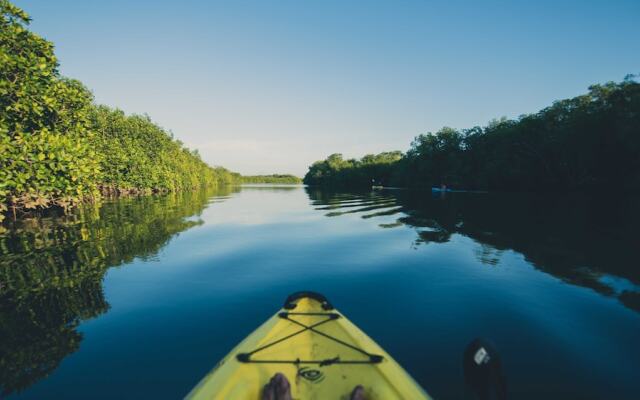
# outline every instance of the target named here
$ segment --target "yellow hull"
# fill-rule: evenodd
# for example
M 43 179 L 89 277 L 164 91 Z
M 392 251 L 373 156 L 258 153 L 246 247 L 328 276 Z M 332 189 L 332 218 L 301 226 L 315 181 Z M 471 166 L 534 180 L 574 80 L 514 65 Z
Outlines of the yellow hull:
M 290 382 L 292 397 L 297 400 L 328 399 L 349 399 L 350 392 L 358 385 L 363 385 L 367 400 L 388 399 L 430 399 L 421 387 L 384 350 L 340 313 L 320 299 L 307 297 L 305 292 L 289 304 L 288 309 L 283 309 L 268 320 L 235 348 L 188 394 L 187 399 L 260 399 L 263 386 L 278 372 L 284 374 Z

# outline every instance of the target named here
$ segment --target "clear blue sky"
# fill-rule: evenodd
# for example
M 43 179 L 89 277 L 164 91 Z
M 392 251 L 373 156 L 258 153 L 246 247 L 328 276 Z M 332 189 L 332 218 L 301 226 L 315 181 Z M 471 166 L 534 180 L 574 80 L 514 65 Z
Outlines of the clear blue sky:
M 133 113 L 145 113 L 190 146 L 199 149 L 205 161 L 247 174 L 281 172 L 303 175 L 310 163 L 338 151 L 349 157 L 388 150 L 406 150 L 414 136 L 446 126 L 462 128 L 486 124 L 491 118 L 534 112 L 556 100 L 584 93 L 590 84 L 622 79 L 628 73 L 640 73 L 640 0 L 523 1 L 299 1 L 124 1 L 14 0 L 34 18 L 32 29 L 55 43 L 63 74 L 79 79 L 92 89 L 97 101 Z

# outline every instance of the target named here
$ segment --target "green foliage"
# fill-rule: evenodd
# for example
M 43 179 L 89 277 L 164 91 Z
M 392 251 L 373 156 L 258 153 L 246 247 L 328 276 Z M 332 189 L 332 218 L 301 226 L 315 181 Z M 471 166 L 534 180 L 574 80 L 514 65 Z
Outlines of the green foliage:
M 99 174 L 98 164 L 89 142 L 91 135 L 88 125 L 88 117 L 92 96 L 79 82 L 59 77 L 58 66 L 51 43 L 28 31 L 25 26 L 29 23 L 28 15 L 7 1 L 1 0 L 0 8 L 0 221 L 7 205 L 29 209 L 55 204 L 65 207 L 77 202 L 80 198 L 95 195 L 97 178 Z
M 263 183 L 274 184 L 298 184 L 302 183 L 302 179 L 293 175 L 283 174 L 274 174 L 270 175 L 265 175 L 241 176 L 241 182 L 247 184 L 259 184 Z
M 525 115 L 515 120 L 500 119 L 492 121 L 484 128 L 478 127 L 462 130 L 444 128 L 437 132 L 418 136 L 405 156 L 381 165 L 387 168 L 372 174 L 369 166 L 361 160 L 345 160 L 338 154 L 313 164 L 304 178 L 305 184 L 337 186 L 335 185 L 365 186 L 378 179 L 383 185 L 425 187 L 443 184 L 456 188 L 501 191 L 596 191 L 613 189 L 628 192 L 640 190 L 640 85 L 629 76 L 622 82 L 591 86 L 587 94 L 570 99 L 559 101 L 535 114 Z
M 390 152 L 385 152 L 375 155 L 366 155 L 359 160 L 353 159 L 344 160 L 341 154 L 333 154 L 323 161 L 318 161 L 313 164 L 304 178 L 304 183 L 311 185 L 345 186 L 358 187 L 365 187 L 375 185 L 383 185 L 388 186 L 393 180 L 394 168 L 403 157 L 403 154 L 399 151 L 394 151 Z
M 180 142 L 172 139 L 170 135 L 146 116 L 134 115 L 128 116 L 119 110 L 113 110 L 105 106 L 96 106 L 92 111 L 91 116 L 92 128 L 95 132 L 91 142 L 101 158 L 102 175 L 100 185 L 103 192 L 112 193 L 155 191 L 172 191 L 190 189 L 207 185 L 216 185 L 220 183 L 232 183 L 239 177 L 223 168 L 212 168 L 202 161 L 198 153 L 183 147 Z
M 186 148 L 145 116 L 125 116 L 123 112 L 92 104 L 92 95 L 80 82 L 60 77 L 52 43 L 27 30 L 30 19 L 26 13 L 6 0 L 0 0 L 0 222 L 4 219 L 6 211 L 26 211 L 56 206 L 66 209 L 82 201 L 95 199 L 101 190 L 107 193 L 141 193 L 178 190 L 238 181 L 240 175 L 231 173 L 223 168 L 211 168 L 202 161 L 197 153 Z

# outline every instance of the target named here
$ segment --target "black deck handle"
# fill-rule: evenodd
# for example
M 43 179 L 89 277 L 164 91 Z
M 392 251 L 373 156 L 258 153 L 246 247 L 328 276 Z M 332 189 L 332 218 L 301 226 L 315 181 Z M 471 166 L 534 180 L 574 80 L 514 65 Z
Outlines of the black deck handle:
M 311 291 L 300 291 L 292 294 L 288 296 L 284 303 L 283 308 L 289 310 L 294 309 L 296 306 L 295 300 L 296 301 L 302 298 L 310 298 L 315 300 L 319 302 L 324 310 L 333 310 L 334 308 L 325 296 L 319 293 Z

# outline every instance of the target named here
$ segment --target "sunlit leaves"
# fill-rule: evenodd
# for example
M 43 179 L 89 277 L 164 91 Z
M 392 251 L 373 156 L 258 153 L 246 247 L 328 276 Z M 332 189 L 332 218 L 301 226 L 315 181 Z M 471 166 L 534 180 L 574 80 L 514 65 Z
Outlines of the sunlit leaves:
M 143 193 L 186 189 L 236 180 L 236 176 L 223 169 L 212 169 L 202 161 L 197 153 L 191 152 L 145 116 L 125 116 L 122 112 L 94 106 L 92 94 L 80 82 L 60 76 L 52 44 L 26 29 L 29 18 L 27 14 L 6 0 L 0 0 L 0 188 L 0 222 L 8 209 L 29 210 L 56 205 L 66 209 L 84 200 L 97 198 L 100 189 L 110 193 Z

